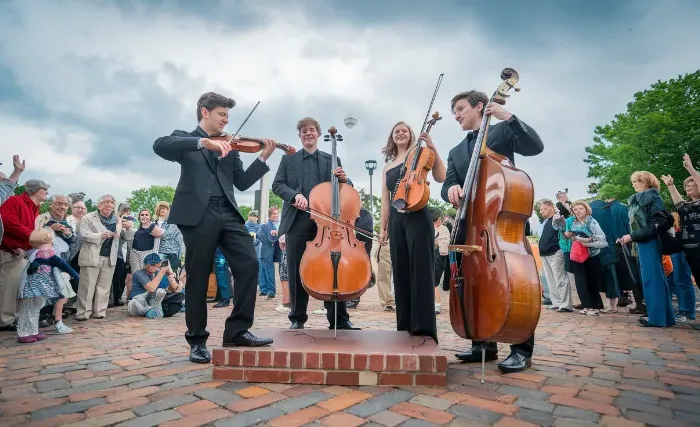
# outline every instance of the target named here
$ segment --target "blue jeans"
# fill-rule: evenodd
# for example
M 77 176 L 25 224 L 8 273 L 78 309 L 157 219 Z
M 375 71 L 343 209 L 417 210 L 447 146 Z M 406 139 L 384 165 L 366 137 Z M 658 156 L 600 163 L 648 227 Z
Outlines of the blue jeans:
M 641 278 L 648 315 L 648 321 L 650 325 L 661 327 L 668 327 L 676 324 L 674 312 L 669 287 L 665 277 L 661 260 L 662 256 L 660 243 L 659 239 L 656 238 L 649 241 L 638 243 L 639 259 L 641 274 Z
M 671 292 L 677 296 L 679 313 L 691 320 L 695 320 L 695 310 L 696 298 L 695 291 L 692 280 L 692 274 L 684 253 L 681 252 L 671 255 L 673 266 L 673 271 L 669 285 Z
M 221 300 L 230 299 L 230 279 L 228 274 L 228 270 L 229 266 L 224 257 L 222 256 L 215 256 L 215 274 L 220 297 Z
M 260 292 L 266 295 L 276 295 L 276 288 L 274 266 L 273 258 L 267 259 L 260 258 L 259 261 L 259 284 Z

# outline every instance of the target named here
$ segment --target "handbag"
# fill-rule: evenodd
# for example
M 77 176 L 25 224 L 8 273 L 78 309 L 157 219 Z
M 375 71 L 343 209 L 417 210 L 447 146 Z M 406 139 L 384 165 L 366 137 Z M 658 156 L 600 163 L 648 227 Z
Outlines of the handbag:
M 576 240 L 572 243 L 570 255 L 570 260 L 578 263 L 584 263 L 590 256 L 588 248 L 583 245 L 582 243 Z
M 678 234 L 673 226 L 674 224 L 674 218 L 668 211 L 662 210 L 654 214 L 652 218 L 653 223 L 660 241 L 662 254 L 666 255 L 670 255 L 681 252 L 682 248 L 678 238 Z

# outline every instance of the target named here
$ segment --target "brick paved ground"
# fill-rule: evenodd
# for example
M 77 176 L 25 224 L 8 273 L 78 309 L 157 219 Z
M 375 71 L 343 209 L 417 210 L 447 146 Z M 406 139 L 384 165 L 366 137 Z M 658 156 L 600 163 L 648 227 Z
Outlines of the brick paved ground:
M 233 426 L 385 426 L 550 426 L 681 426 L 700 425 L 700 331 L 683 326 L 665 330 L 636 326 L 636 317 L 626 314 L 604 315 L 598 318 L 544 311 L 537 332 L 537 346 L 532 369 L 522 373 L 500 375 L 494 362 L 487 365 L 486 384 L 479 383 L 480 372 L 476 367 L 457 363 L 452 354 L 467 344 L 452 333 L 447 312 L 439 315 L 440 345 L 450 360 L 447 389 L 421 388 L 333 387 L 222 383 L 211 380 L 211 365 L 189 364 L 183 315 L 157 321 L 125 317 L 123 308 L 111 309 L 107 320 L 67 321 L 77 332 L 68 336 L 52 336 L 39 344 L 17 344 L 12 333 L 0 332 L 0 426 L 28 425 L 35 426 L 73 425 L 78 426 L 193 426 L 198 425 Z M 355 325 L 369 329 L 392 329 L 395 315 L 380 311 L 374 288 L 352 314 Z M 272 310 L 279 300 L 269 301 L 258 300 L 256 326 L 288 327 L 287 317 Z M 226 309 L 210 310 L 211 347 L 220 344 Z M 311 327 L 324 327 L 325 319 L 316 315 L 307 323 Z M 508 346 L 501 346 L 501 356 L 507 355 Z M 321 305 L 314 301 L 312 310 Z

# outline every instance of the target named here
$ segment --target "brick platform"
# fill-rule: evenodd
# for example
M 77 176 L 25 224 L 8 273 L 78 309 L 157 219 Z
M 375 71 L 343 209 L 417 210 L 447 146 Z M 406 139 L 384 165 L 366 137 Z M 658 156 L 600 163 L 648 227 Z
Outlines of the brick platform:
M 349 330 L 337 331 L 337 339 L 332 330 L 314 330 L 265 329 L 253 332 L 259 336 L 274 338 L 274 343 L 271 347 L 251 348 L 226 348 L 213 350 L 213 379 L 240 382 L 362 386 L 446 386 L 447 357 L 439 354 L 439 350 L 434 340 L 420 337 L 412 337 L 406 332 L 389 331 Z

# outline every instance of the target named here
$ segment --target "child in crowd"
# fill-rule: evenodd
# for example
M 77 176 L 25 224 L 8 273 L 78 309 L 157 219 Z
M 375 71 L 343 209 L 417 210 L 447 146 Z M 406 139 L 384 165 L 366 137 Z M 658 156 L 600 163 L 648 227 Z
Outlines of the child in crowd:
M 435 231 L 435 284 L 435 313 L 438 314 L 441 312 L 441 294 L 440 288 L 443 278 L 444 269 L 447 267 L 446 258 L 449 252 L 450 233 L 446 226 L 442 224 L 443 214 L 438 208 L 431 208 L 431 212 Z
M 76 280 L 80 279 L 78 275 L 63 259 L 56 255 L 54 247 L 54 234 L 52 230 L 47 228 L 42 228 L 31 232 L 29 242 L 34 249 L 28 253 L 28 262 L 22 275 L 17 297 L 20 301 L 18 309 L 17 334 L 19 343 L 32 343 L 46 339 L 45 335 L 39 332 L 39 316 L 41 310 L 47 302 L 53 303 L 66 297 L 62 292 L 64 282 L 60 271 L 67 273 Z

